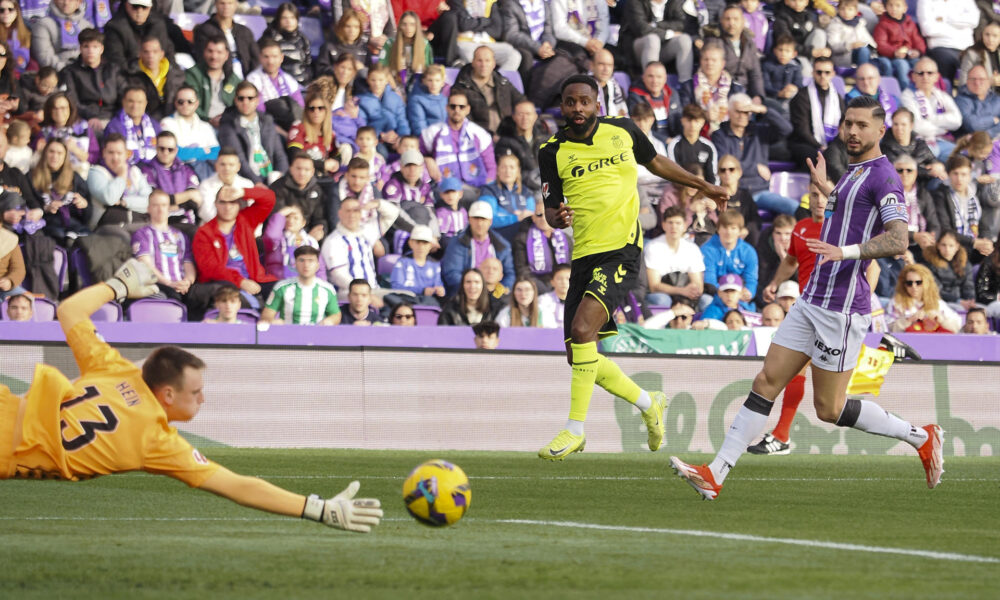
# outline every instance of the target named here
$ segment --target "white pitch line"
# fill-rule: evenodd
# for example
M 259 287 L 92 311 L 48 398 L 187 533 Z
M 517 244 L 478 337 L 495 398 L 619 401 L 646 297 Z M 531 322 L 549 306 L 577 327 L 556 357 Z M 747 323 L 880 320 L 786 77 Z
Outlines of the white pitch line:
M 606 525 L 575 522 L 506 519 L 495 521 L 498 523 L 517 524 L 639 533 L 655 533 L 681 536 L 713 538 L 738 541 L 770 543 L 860 552 L 903 555 L 940 560 L 981 563 L 1000 563 L 1000 558 L 933 551 L 842 543 L 803 539 L 766 537 L 746 534 L 693 530 Z
M 656 477 L 617 476 L 481 476 L 470 475 L 469 480 L 558 480 L 581 481 L 661 481 L 674 480 L 677 476 L 667 475 Z M 797 482 L 836 482 L 847 481 L 870 482 L 901 481 L 923 481 L 921 477 L 901 478 L 875 477 L 855 477 L 833 478 L 828 477 L 808 478 L 784 478 L 734 477 L 732 481 Z M 360 478 L 356 475 L 289 475 L 285 474 L 277 475 L 258 474 L 254 476 L 266 479 L 337 479 L 404 480 L 406 476 L 365 476 Z M 947 477 L 943 482 L 1000 482 L 1000 478 L 959 478 Z
M 491 519 L 466 519 L 480 523 L 546 526 L 631 533 L 650 533 L 694 537 L 702 537 L 755 543 L 759 542 L 849 551 L 912 556 L 937 560 L 978 563 L 1000 563 L 1000 558 L 933 551 L 842 543 L 803 539 L 766 537 L 746 534 L 693 530 L 607 525 L 589 523 L 511 519 L 489 520 Z M 270 522 L 287 524 L 292 521 L 278 517 L 85 517 L 59 516 L 34 516 L 24 517 L 0 516 L 0 521 L 63 521 L 86 522 Z M 409 522 L 410 518 L 382 518 L 386 522 Z

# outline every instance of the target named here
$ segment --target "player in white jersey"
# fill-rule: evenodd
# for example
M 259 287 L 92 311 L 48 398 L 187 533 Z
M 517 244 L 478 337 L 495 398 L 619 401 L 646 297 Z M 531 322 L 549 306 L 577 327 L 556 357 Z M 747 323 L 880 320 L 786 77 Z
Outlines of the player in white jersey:
M 879 143 L 885 131 L 885 112 L 876 100 L 861 96 L 849 102 L 840 132 L 852 163 L 835 187 L 826 178 L 825 161 L 820 153 L 815 164 L 807 159 L 815 185 L 829 198 L 821 238 L 806 243 L 819 259 L 800 300 L 796 302 L 774 336 L 762 369 L 754 379 L 750 393 L 733 422 L 715 459 L 708 465 L 694 466 L 671 456 L 673 469 L 705 499 L 715 500 L 728 473 L 752 441 L 763 431 L 777 395 L 811 359 L 816 413 L 822 421 L 908 442 L 917 450 L 924 466 L 928 488 L 936 488 L 943 472 L 942 429 L 934 424 L 919 428 L 891 414 L 872 401 L 846 398 L 846 391 L 870 323 L 869 285 L 863 274 L 871 259 L 901 255 L 908 245 L 907 212 L 901 183 L 891 163 L 881 153 Z

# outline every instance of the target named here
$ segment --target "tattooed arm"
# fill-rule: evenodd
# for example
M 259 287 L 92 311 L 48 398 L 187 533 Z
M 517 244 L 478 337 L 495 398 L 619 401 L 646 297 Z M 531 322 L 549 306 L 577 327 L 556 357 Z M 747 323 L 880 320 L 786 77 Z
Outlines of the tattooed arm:
M 905 252 L 908 245 L 908 230 L 906 220 L 894 220 L 886 223 L 884 232 L 859 245 L 844 247 L 834 246 L 818 239 L 805 240 L 808 248 L 819 256 L 818 266 L 830 261 L 836 261 L 854 258 L 860 260 L 897 256 Z M 857 254 L 852 257 L 852 251 Z

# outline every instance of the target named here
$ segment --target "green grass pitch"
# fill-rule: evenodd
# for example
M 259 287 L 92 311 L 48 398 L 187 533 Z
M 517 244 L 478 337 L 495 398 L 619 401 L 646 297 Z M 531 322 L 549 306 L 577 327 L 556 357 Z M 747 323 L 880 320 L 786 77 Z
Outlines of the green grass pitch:
M 1000 458 L 948 458 L 942 486 L 928 491 L 918 457 L 818 456 L 744 457 L 716 502 L 704 502 L 668 469 L 666 454 L 581 454 L 554 465 L 522 453 L 327 451 L 212 449 L 208 455 L 238 472 L 259 475 L 297 492 L 332 495 L 354 478 L 362 480 L 361 494 L 382 499 L 387 516 L 373 534 L 360 535 L 331 530 L 319 524 L 258 513 L 161 477 L 130 473 L 81 483 L 0 481 L 0 564 L 6 565 L 0 583 L 0 598 L 415 598 L 828 598 L 833 599 L 998 598 L 1000 584 Z M 463 520 L 449 529 L 432 529 L 412 521 L 401 504 L 401 482 L 413 466 L 435 456 L 456 462 L 471 476 L 472 507 Z

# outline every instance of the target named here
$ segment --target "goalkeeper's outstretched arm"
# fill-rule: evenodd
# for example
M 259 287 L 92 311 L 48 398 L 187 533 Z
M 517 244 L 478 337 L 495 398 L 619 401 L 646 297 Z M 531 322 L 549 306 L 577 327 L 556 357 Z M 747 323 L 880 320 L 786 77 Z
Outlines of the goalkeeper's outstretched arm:
M 88 318 L 104 304 L 113 300 L 120 302 L 128 298 L 136 299 L 146 297 L 158 291 L 156 284 L 156 275 L 150 267 L 133 258 L 128 260 L 118 269 L 113 277 L 102 283 L 90 286 L 69 297 L 60 304 L 57 310 L 57 317 L 64 332 L 68 334 L 77 323 Z
M 202 484 L 200 488 L 231 500 L 244 506 L 286 516 L 308 518 L 335 528 L 364 533 L 370 532 L 372 527 L 377 526 L 383 514 L 379 500 L 371 498 L 354 498 L 361 484 L 353 481 L 344 491 L 332 498 L 325 500 L 315 495 L 308 497 L 285 490 L 259 478 L 237 474 L 221 466 L 217 471 Z

